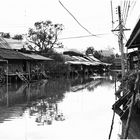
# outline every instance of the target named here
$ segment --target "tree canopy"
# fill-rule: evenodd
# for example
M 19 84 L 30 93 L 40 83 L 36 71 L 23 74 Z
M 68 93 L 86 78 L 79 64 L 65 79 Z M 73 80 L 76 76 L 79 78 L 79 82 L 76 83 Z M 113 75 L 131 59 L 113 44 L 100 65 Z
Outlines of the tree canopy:
M 2 37 L 5 38 L 10 38 L 10 33 L 2 33 Z
M 29 42 L 35 44 L 31 46 L 30 44 L 29 49 L 42 51 L 47 50 L 48 50 L 49 47 L 50 49 L 56 47 L 63 47 L 63 44 L 62 43 L 58 41 L 58 36 L 61 32 L 63 29 L 63 25 L 61 24 L 54 24 L 50 21 L 49 20 L 45 21 L 37 22 L 34 24 L 34 28 L 30 28 L 28 32 L 28 36 L 27 38 Z
M 17 35 L 19 34 L 13 36 L 15 37 L 11 38 L 17 40 L 22 40 L 23 39 L 22 35 Z
M 86 53 L 86 55 L 92 54 L 93 55 L 95 51 L 94 48 L 95 47 L 90 46 L 92 47 L 88 47 L 85 53 Z

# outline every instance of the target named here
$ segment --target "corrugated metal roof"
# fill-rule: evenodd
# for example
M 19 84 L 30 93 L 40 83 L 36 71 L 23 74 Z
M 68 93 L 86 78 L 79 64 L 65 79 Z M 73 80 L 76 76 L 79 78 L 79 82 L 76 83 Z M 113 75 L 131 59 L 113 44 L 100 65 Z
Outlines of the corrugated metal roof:
M 75 61 L 76 59 L 68 55 L 63 55 L 65 54 L 62 55 L 65 61 Z
M 66 61 L 65 64 L 82 64 L 82 62 L 78 61 Z
M 101 65 L 97 62 L 91 62 L 93 63 L 89 62 L 77 61 L 66 61 L 65 64 L 71 64 L 84 65 L 94 65 L 92 66 Z
M 83 57 L 79 56 L 69 56 L 69 60 L 68 58 L 65 62 L 65 64 L 75 64 L 79 65 L 77 64 L 82 65 L 99 65 L 99 63 L 97 62 L 93 62 L 92 60 L 92 62 L 88 60 Z
M 65 64 L 75 64 L 79 65 L 77 64 L 82 65 L 94 65 L 92 66 L 101 65 L 111 65 L 103 62 L 102 62 L 93 56 L 81 56 L 75 55 L 77 56 L 71 55 L 73 56 L 66 55 L 62 55 L 65 56 Z
M 102 62 L 100 60 L 96 58 L 92 55 L 89 55 L 88 58 L 92 59 L 92 61 Z
M 27 57 L 30 57 L 31 59 L 38 60 L 45 60 L 43 61 L 53 60 L 53 59 L 46 57 L 36 54 L 30 54 L 20 53 L 23 55 Z
M 23 40 L 18 40 L 10 38 L 11 39 L 5 39 L 6 41 L 12 49 L 19 49 L 23 48 L 23 47 L 25 43 Z
M 11 49 L 10 45 L 8 43 L 4 38 L 0 36 L 0 48 Z
M 79 57 L 81 56 L 77 57 L 81 60 L 79 61 L 89 62 L 91 62 L 83 57 Z
M 82 64 L 89 65 L 100 65 L 101 63 L 97 61 L 92 61 L 94 60 L 90 61 L 83 57 L 77 56 L 71 56 L 78 59 L 76 60 L 79 60 Z
M 0 58 L 10 60 L 11 59 L 12 60 L 16 60 L 14 59 L 19 60 L 28 60 L 32 59 L 28 57 L 23 55 L 17 51 L 10 49 L 8 49 L 0 48 Z
M 78 61 L 83 61 L 77 56 L 71 56 L 72 58 Z

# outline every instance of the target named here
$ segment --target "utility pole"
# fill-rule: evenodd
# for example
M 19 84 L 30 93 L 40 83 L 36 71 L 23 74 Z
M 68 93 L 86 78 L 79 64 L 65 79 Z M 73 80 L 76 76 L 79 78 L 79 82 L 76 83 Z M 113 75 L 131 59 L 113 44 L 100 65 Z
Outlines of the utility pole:
M 119 45 L 121 53 L 121 61 L 122 75 L 122 79 L 124 77 L 125 71 L 125 65 L 124 58 L 125 60 L 124 55 L 124 51 L 123 38 L 123 30 L 124 32 L 123 27 L 121 15 L 121 9 L 119 5 L 118 7 L 118 11 L 119 25 Z
M 121 54 L 121 63 L 122 75 L 122 79 L 124 77 L 125 73 L 125 61 L 124 50 L 123 37 L 124 31 L 130 30 L 131 29 L 126 29 L 123 24 L 123 21 L 121 13 L 121 8 L 119 5 L 118 7 L 117 11 L 118 9 L 118 13 L 119 25 L 118 24 L 117 29 L 115 28 L 116 29 L 111 31 L 118 31 L 118 41 Z

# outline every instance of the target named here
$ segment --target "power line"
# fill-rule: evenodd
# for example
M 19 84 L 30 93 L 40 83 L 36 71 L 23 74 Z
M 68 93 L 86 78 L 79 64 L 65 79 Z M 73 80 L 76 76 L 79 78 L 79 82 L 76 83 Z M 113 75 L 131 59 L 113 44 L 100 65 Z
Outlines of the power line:
M 72 39 L 83 38 L 92 37 L 92 35 L 87 35 L 85 36 L 77 36 L 71 37 L 59 38 L 59 40 Z
M 126 5 L 126 1 L 124 1 L 123 4 L 123 10 L 122 15 L 122 19 L 124 19 L 125 11 Z
M 113 12 L 113 7 L 112 0 L 110 1 L 111 7 L 111 12 L 112 24 L 112 30 L 113 28 L 114 21 Z
M 83 36 L 77 36 L 69 37 L 59 38 L 59 40 L 72 39 L 82 38 L 93 37 L 92 35 L 85 35 Z M 110 33 L 105 33 L 103 34 L 97 34 L 100 35 L 106 35 Z
M 125 25 L 129 16 L 132 12 L 135 6 L 136 2 L 137 1 L 132 0 L 134 1 L 132 1 L 128 0 L 130 1 L 124 1 L 123 14 L 123 19 L 124 25 Z
M 121 0 L 120 5 L 121 8 L 123 4 L 123 1 Z
M 93 34 L 80 23 L 70 11 L 63 5 L 61 1 L 59 1 L 59 2 L 64 9 L 69 13 L 78 24 L 80 26 L 91 35 L 97 37 L 97 35 Z
M 128 6 L 128 1 L 124 1 L 124 7 L 123 14 L 122 18 L 123 16 L 123 21 L 125 21 L 127 12 Z
M 132 7 L 130 13 L 131 14 L 136 4 L 136 1 L 132 1 L 131 6 Z
M 125 25 L 127 20 L 130 7 L 130 0 L 129 1 L 128 6 L 125 19 L 124 18 L 124 23 Z

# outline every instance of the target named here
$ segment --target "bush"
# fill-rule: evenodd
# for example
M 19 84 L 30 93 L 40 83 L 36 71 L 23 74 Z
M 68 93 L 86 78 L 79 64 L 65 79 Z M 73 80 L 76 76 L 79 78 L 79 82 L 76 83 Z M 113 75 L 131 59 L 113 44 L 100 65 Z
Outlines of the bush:
M 68 69 L 68 65 L 65 65 L 65 64 L 61 62 L 51 61 L 52 62 L 47 62 L 45 66 L 45 70 L 47 74 L 53 77 L 58 76 L 67 75 Z

